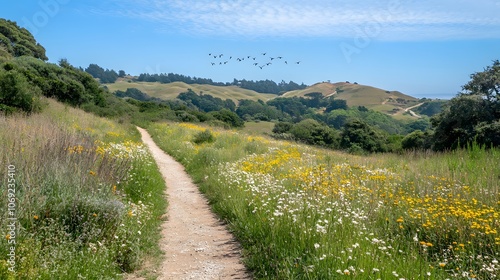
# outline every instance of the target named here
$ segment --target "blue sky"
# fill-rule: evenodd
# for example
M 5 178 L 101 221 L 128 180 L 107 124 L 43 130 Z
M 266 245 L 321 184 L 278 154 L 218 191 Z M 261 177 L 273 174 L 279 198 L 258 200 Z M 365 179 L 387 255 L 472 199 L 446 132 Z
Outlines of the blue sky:
M 65 57 L 71 64 L 85 68 L 91 63 L 136 75 L 143 73 L 175 73 L 227 82 L 235 78 L 253 80 L 270 79 L 278 82 L 282 80 L 308 84 L 324 81 L 350 81 L 390 90 L 398 90 L 416 97 L 451 98 L 468 82 L 471 74 L 482 70 L 500 56 L 500 0 L 419 0 L 385 0 L 381 1 L 325 0 L 296 1 L 292 0 L 224 0 L 220 1 L 196 0 L 84 0 L 4 1 L 0 10 L 0 17 L 15 21 L 32 32 L 46 50 L 51 63 Z

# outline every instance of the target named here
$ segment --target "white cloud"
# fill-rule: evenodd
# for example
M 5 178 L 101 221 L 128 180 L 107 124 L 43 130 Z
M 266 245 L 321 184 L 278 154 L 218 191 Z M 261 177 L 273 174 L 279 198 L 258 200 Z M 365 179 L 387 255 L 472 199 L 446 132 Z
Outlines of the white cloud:
M 397 0 L 373 1 L 367 0 L 357 1 L 339 0 L 335 1 L 321 0 L 298 1 L 294 0 L 255 0 L 251 1 L 235 0 L 221 0 L 217 1 L 203 0 L 173 0 L 169 1 L 159 0 L 114 0 L 114 4 L 101 10 L 100 13 L 151 21 L 158 23 L 158 29 L 173 30 L 205 36 L 262 37 L 274 36 L 287 37 L 353 37 L 356 32 L 363 32 L 368 36 L 384 40 L 454 39 L 479 38 L 500 38 L 500 19 L 497 13 L 499 4 L 492 0 L 479 0 L 473 1 L 457 0 L 453 1 L 449 0 L 434 1 L 426 0 Z

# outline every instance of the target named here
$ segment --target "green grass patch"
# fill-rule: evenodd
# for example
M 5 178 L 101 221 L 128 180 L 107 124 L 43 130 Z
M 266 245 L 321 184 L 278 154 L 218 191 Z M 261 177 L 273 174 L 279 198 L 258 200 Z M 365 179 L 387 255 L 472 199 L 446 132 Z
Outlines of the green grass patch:
M 274 122 L 260 121 L 258 122 L 245 122 L 245 125 L 243 129 L 242 127 L 242 131 L 248 134 L 253 135 L 271 135 L 275 124 Z

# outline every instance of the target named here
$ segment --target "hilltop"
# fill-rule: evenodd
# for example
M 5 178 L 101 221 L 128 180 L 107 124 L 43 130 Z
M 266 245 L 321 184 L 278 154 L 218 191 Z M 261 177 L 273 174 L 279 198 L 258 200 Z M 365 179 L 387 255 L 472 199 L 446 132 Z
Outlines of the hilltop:
M 364 106 L 370 109 L 384 113 L 393 114 L 408 107 L 418 104 L 419 99 L 402 93 L 398 91 L 389 91 L 371 86 L 354 83 L 344 82 L 331 83 L 327 82 L 321 82 L 310 86 L 302 90 L 296 90 L 288 92 L 282 95 L 284 97 L 294 97 L 292 96 L 303 97 L 308 93 L 317 92 L 322 93 L 324 97 L 328 97 L 332 96 L 336 99 L 346 100 L 348 106 Z
M 118 90 L 124 91 L 128 88 L 136 88 L 152 97 L 159 98 L 165 100 L 174 100 L 180 93 L 185 92 L 191 89 L 197 93 L 208 94 L 223 99 L 231 99 L 237 104 L 238 100 L 245 99 L 255 101 L 261 100 L 266 101 L 276 98 L 279 95 L 264 93 L 259 93 L 255 91 L 241 88 L 237 86 L 218 86 L 206 84 L 189 84 L 182 82 L 163 83 L 155 82 L 139 82 L 126 78 L 120 78 L 114 83 L 106 85 L 110 92 L 114 92 Z
M 346 100 L 348 106 L 352 107 L 363 106 L 372 110 L 395 116 L 403 114 L 406 109 L 420 104 L 419 99 L 405 94 L 398 91 L 389 91 L 371 86 L 354 83 L 344 82 L 331 83 L 327 82 L 321 82 L 307 87 L 301 90 L 288 91 L 280 95 L 268 93 L 260 93 L 253 90 L 246 89 L 233 85 L 227 86 L 223 86 L 203 84 L 189 84 L 182 82 L 163 83 L 155 82 L 139 82 L 130 77 L 128 78 L 120 78 L 114 83 L 105 85 L 112 93 L 118 90 L 124 91 L 128 88 L 136 88 L 152 97 L 168 100 L 173 100 L 181 93 L 191 89 L 195 92 L 199 93 L 208 94 L 223 99 L 232 99 L 236 104 L 240 100 L 245 99 L 255 101 L 261 100 L 268 101 L 278 97 L 303 97 L 307 98 L 306 94 L 316 92 L 321 93 L 325 99 L 332 96 L 336 99 Z

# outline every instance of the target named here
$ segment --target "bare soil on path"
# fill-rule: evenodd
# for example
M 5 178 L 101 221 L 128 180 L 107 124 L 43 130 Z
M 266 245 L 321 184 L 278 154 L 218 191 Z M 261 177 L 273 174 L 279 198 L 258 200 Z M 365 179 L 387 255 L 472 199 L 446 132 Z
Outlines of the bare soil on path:
M 142 140 L 149 148 L 166 182 L 167 187 L 166 192 L 168 199 L 167 219 L 162 225 L 162 238 L 160 242 L 160 247 L 165 253 L 165 259 L 159 268 L 159 279 L 195 279 L 199 280 L 220 279 L 252 279 L 242 262 L 239 245 L 220 220 L 212 213 L 207 201 L 185 171 L 183 166 L 161 150 L 154 142 L 146 130 L 138 128 L 142 136 Z

